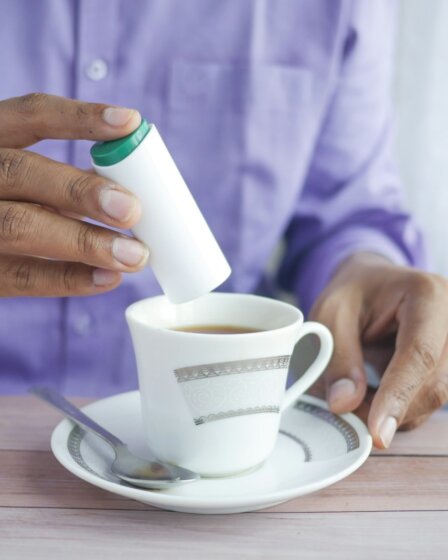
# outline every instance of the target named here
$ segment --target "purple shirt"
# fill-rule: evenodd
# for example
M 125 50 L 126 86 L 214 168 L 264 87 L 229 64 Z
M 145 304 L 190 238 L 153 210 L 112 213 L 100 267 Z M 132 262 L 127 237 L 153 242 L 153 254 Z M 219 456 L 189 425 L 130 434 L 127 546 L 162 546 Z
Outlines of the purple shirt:
M 0 99 L 38 91 L 137 108 L 148 120 L 155 122 L 234 270 L 222 290 L 244 292 L 258 291 L 276 285 L 293 292 L 306 312 L 341 260 L 357 250 L 375 251 L 398 263 L 424 265 L 420 233 L 402 207 L 402 190 L 390 157 L 391 144 L 390 87 L 393 34 L 393 3 L 380 0 L 280 0 L 276 2 L 191 0 L 0 0 Z M 105 295 L 80 298 L 5 298 L 0 301 L 0 392 L 20 392 L 34 382 L 46 383 L 68 394 L 101 395 L 136 388 L 137 378 L 131 343 L 123 313 L 130 302 L 161 292 L 149 269 L 126 277 L 119 288 Z M 33 149 L 49 157 L 89 168 L 89 142 L 44 141 Z M 266 282 L 263 272 L 280 238 L 285 237 L 285 254 L 279 273 Z

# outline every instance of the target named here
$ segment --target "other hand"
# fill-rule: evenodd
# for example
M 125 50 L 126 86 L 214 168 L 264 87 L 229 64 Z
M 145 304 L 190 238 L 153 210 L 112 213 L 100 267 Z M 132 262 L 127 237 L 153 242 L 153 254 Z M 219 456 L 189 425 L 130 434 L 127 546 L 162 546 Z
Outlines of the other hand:
M 311 318 L 328 326 L 332 332 L 335 340 L 335 353 L 326 372 L 313 392 L 325 391 L 332 412 L 341 413 L 357 410 L 364 413 L 376 447 L 384 448 L 389 446 L 397 428 L 407 429 L 415 427 L 425 420 L 430 414 L 448 401 L 448 282 L 441 277 L 391 263 L 379 255 L 358 253 L 342 264 L 312 309 Z M 364 360 L 368 360 L 376 366 L 381 375 L 380 385 L 376 392 L 368 391 Z

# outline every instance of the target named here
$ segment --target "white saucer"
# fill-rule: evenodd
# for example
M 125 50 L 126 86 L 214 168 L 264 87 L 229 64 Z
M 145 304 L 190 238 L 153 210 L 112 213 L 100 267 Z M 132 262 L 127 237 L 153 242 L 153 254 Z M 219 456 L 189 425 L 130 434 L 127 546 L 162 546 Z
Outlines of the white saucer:
M 153 491 L 135 488 L 117 479 L 109 470 L 114 457 L 111 448 L 99 438 L 86 432 L 68 420 L 63 420 L 54 430 L 51 441 L 52 451 L 60 463 L 78 477 L 94 485 L 117 494 L 164 509 L 185 512 L 209 514 L 237 513 L 265 508 L 324 488 L 344 478 L 361 466 L 371 452 L 372 440 L 364 424 L 352 414 L 338 416 L 330 412 L 324 402 L 314 397 L 303 396 L 294 407 L 285 412 L 282 419 L 281 430 L 274 451 L 267 461 L 258 469 L 241 475 L 218 479 L 203 479 L 198 482 L 162 491 Z M 83 408 L 86 413 L 128 444 L 132 451 L 144 457 L 146 450 L 141 424 L 139 392 L 129 392 L 95 402 Z

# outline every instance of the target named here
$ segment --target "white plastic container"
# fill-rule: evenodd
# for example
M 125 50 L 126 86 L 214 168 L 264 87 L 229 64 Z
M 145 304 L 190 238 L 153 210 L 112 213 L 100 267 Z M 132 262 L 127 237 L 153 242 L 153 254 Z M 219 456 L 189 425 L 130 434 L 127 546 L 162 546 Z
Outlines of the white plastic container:
M 140 199 L 143 211 L 141 221 L 132 229 L 135 235 L 151 249 L 149 262 L 160 285 L 171 302 L 177 304 L 187 302 L 209 293 L 225 281 L 231 272 L 229 265 L 155 126 L 143 120 L 138 129 L 123 139 L 97 143 L 91 149 L 92 163 L 97 173 L 125 187 Z

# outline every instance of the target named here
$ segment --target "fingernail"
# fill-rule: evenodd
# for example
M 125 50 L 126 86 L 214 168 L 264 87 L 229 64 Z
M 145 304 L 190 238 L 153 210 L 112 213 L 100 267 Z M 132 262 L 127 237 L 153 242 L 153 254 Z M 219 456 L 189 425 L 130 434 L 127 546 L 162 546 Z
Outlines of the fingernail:
M 135 266 L 141 264 L 142 266 L 149 256 L 149 252 L 146 246 L 145 246 L 137 240 L 120 238 L 116 238 L 113 243 L 112 250 L 113 255 L 117 261 L 127 266 Z
M 100 206 L 105 213 L 112 218 L 121 221 L 127 221 L 135 212 L 137 208 L 138 202 L 136 198 L 132 196 L 112 188 L 104 188 L 100 195 Z
M 93 282 L 95 286 L 104 286 L 109 285 L 115 283 L 119 279 L 120 275 L 119 273 L 109 270 L 99 268 L 94 270 L 92 275 L 93 277 Z
M 353 380 L 348 378 L 342 378 L 332 384 L 330 388 L 328 399 L 330 408 L 337 404 L 350 398 L 356 393 L 356 386 Z
M 136 110 L 125 108 L 121 108 L 109 107 L 104 110 L 102 115 L 104 121 L 108 124 L 112 126 L 122 126 L 126 124 L 130 121 L 132 117 L 138 114 Z
M 381 425 L 379 431 L 379 436 L 385 448 L 388 448 L 390 445 L 397 429 L 397 419 L 391 416 L 387 416 Z

